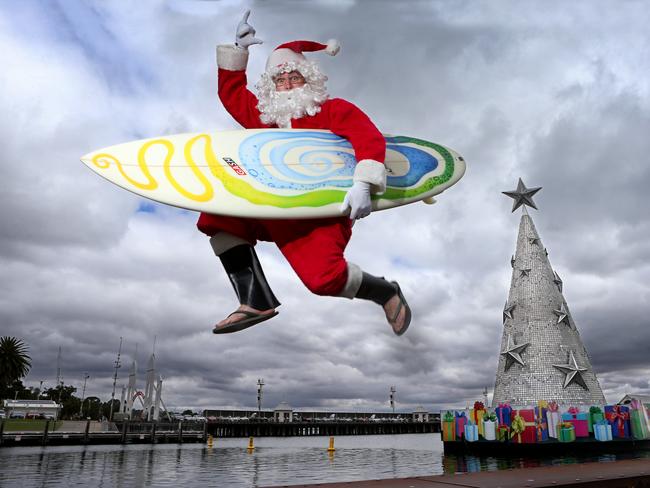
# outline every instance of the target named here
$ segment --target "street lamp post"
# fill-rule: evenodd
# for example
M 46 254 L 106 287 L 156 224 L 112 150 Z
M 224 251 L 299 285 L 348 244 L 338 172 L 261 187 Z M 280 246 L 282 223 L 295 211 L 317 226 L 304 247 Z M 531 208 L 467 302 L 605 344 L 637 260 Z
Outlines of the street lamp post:
M 121 350 L 123 339 L 124 338 L 120 337 L 120 343 L 118 351 L 117 358 L 114 364 L 113 388 L 112 389 L 110 408 L 109 417 L 109 421 L 112 422 L 113 418 L 114 402 L 116 385 L 118 374 L 118 370 L 121 366 L 120 360 Z
M 261 418 L 261 414 L 262 394 L 262 388 L 264 385 L 263 379 L 258 379 L 257 386 L 258 384 L 257 395 L 258 416 L 258 418 Z
M 80 408 L 80 412 L 79 414 L 80 418 L 83 418 L 83 405 L 85 398 L 85 392 L 87 379 L 90 377 L 87 372 L 85 373 L 84 374 L 84 381 L 82 391 L 82 395 Z

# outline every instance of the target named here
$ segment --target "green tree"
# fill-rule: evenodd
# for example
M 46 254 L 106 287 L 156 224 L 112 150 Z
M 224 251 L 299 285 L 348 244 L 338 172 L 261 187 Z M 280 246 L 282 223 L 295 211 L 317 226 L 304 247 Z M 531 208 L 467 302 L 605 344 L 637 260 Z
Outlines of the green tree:
M 33 395 L 31 391 L 23 385 L 22 381 L 16 379 L 14 382 L 8 385 L 0 385 L 0 401 L 4 399 L 18 399 L 20 400 L 31 399 Z
M 78 415 L 80 407 L 80 399 L 73 395 L 76 392 L 77 388 L 70 385 L 67 386 L 62 383 L 53 388 L 49 388 L 44 391 L 44 396 L 62 405 L 60 416 L 61 419 L 70 419 Z
M 100 398 L 93 396 L 89 396 L 84 400 L 83 407 L 83 418 L 90 418 L 94 420 L 99 420 L 101 416 L 101 409 L 102 403 Z
M 31 359 L 27 352 L 27 347 L 21 340 L 14 337 L 4 336 L 0 338 L 0 387 L 8 387 L 18 381 L 23 379 L 28 373 L 31 367 Z
M 111 406 L 111 400 L 109 400 L 102 404 L 102 415 L 107 419 L 109 419 Z M 116 399 L 112 399 L 113 405 L 113 415 L 114 415 L 120 411 L 120 400 Z

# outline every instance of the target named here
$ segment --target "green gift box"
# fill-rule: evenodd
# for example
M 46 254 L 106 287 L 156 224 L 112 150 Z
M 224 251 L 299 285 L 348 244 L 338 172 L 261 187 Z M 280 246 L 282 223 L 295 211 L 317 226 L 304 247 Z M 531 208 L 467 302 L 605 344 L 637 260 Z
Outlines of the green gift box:
M 498 441 L 502 442 L 506 442 L 509 440 L 510 434 L 510 429 L 505 426 L 501 426 L 497 428 L 496 436 Z
M 649 436 L 650 438 L 648 426 L 644 413 L 638 410 L 630 410 L 630 416 L 632 436 L 636 439 L 647 439 Z
M 563 442 L 573 442 L 576 438 L 575 433 L 575 429 L 573 425 L 569 423 L 560 423 L 557 427 L 557 431 L 559 435 L 558 441 Z
M 588 421 L 588 429 L 590 433 L 594 432 L 593 426 L 600 421 L 604 420 L 604 415 L 600 407 L 591 406 L 589 410 Z

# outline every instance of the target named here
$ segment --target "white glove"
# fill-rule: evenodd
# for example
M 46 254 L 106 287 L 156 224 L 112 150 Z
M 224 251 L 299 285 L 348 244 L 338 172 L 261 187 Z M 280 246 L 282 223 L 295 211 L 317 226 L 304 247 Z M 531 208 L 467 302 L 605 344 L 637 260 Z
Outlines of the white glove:
M 247 22 L 250 14 L 250 10 L 247 10 L 238 25 L 237 28 L 235 40 L 235 45 L 239 47 L 247 50 L 250 45 L 258 44 L 262 44 L 263 41 L 255 37 L 256 30 Z
M 346 194 L 343 203 L 340 208 L 341 213 L 347 213 L 350 209 L 350 219 L 354 220 L 366 217 L 370 214 L 372 210 L 370 194 L 370 184 L 362 181 L 355 181 Z

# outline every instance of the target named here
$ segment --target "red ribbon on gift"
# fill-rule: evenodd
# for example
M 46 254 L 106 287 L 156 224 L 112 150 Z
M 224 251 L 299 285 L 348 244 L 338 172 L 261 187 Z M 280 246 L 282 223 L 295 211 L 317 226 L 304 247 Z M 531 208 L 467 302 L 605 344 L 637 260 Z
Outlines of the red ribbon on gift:
M 474 404 L 473 412 L 474 422 L 477 425 L 479 425 L 479 421 L 478 414 L 479 411 L 484 411 L 486 410 L 484 405 L 483 402 L 477 401 Z
M 576 407 L 570 407 L 567 412 L 575 416 L 576 415 L 579 413 L 579 409 Z
M 626 411 L 622 411 L 620 405 L 614 405 L 611 411 L 606 414 L 608 421 L 612 422 L 616 422 L 619 435 L 619 437 L 625 437 L 625 421 L 629 419 L 629 413 Z

